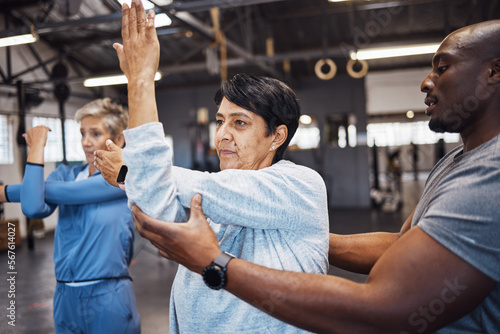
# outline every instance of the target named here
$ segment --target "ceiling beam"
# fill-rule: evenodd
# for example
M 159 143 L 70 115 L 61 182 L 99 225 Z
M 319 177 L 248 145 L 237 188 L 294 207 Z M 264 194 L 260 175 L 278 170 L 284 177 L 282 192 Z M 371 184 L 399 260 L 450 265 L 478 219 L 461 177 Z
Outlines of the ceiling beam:
M 231 8 L 254 5 L 284 1 L 289 1 L 287 0 L 203 0 L 186 2 L 184 1 L 173 1 L 170 5 L 160 6 L 156 5 L 155 0 L 149 0 L 164 11 L 181 11 L 194 12 L 207 11 L 215 7 L 222 9 L 227 8 Z
M 228 49 L 234 52 L 237 56 L 242 57 L 246 61 L 254 64 L 270 74 L 278 78 L 282 77 L 282 74 L 272 67 L 267 65 L 265 62 L 258 60 L 251 54 L 244 49 L 236 43 L 226 38 L 226 45 Z M 215 34 L 212 28 L 199 20 L 191 14 L 187 12 L 179 12 L 174 15 L 183 22 L 187 24 L 209 38 L 215 40 Z

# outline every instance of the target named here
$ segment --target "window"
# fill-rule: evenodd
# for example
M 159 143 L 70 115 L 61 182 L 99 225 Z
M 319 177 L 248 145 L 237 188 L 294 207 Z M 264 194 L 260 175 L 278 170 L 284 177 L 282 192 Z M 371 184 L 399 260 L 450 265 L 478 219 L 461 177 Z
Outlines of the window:
M 14 136 L 12 130 L 12 126 L 9 122 L 8 116 L 4 115 L 0 115 L 0 164 L 14 164 L 13 151 L 13 142 Z
M 368 146 L 372 147 L 375 144 L 380 147 L 389 146 L 398 146 L 407 145 L 413 142 L 413 143 L 418 145 L 423 144 L 435 144 L 439 139 L 443 138 L 446 143 L 454 143 L 459 142 L 460 138 L 459 134 L 455 133 L 436 133 L 430 130 L 428 126 L 428 121 L 419 121 L 421 122 L 399 123 L 373 123 L 367 125 L 367 140 Z
M 314 116 L 302 115 L 299 120 L 299 126 L 296 131 L 292 139 L 289 144 L 290 149 L 313 149 L 318 147 L 321 139 L 320 132 L 318 126 L 317 121 Z
M 34 117 L 32 121 L 32 126 L 44 125 L 50 128 L 51 132 L 48 133 L 47 142 L 45 148 L 45 162 L 55 162 L 63 160 L 62 132 L 60 119 L 56 118 Z M 71 119 L 66 119 L 65 124 L 66 150 L 66 157 L 67 161 L 85 161 L 85 155 L 81 146 L 80 124 Z

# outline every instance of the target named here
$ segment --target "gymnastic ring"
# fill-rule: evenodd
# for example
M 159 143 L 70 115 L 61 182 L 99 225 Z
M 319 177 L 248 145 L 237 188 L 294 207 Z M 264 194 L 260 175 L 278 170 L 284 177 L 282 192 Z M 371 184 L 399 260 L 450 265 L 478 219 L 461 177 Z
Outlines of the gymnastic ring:
M 318 78 L 323 80 L 327 80 L 332 79 L 335 75 L 337 71 L 337 67 L 335 64 L 331 59 L 327 58 L 327 59 L 319 59 L 315 65 L 315 73 Z M 321 70 L 322 68 L 325 64 L 329 66 L 330 68 L 329 72 L 325 73 Z
M 353 78 L 354 78 L 358 79 L 363 77 L 367 74 L 368 70 L 368 63 L 364 60 L 356 60 L 350 59 L 347 64 L 346 69 L 349 75 Z M 359 62 L 362 66 L 361 70 L 359 71 L 355 71 L 353 67 L 357 63 L 355 62 Z

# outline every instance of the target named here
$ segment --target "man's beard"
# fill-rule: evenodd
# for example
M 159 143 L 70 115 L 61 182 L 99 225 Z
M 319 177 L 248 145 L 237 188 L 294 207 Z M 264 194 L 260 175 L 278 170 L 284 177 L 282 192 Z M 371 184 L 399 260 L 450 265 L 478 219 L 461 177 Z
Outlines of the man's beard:
M 447 113 L 442 117 L 434 117 L 430 119 L 428 125 L 430 129 L 434 132 L 441 133 L 447 132 L 452 133 L 459 133 L 464 125 L 464 118 L 460 115 L 455 114 L 451 113 Z
M 434 132 L 438 133 L 442 133 L 446 132 L 445 126 L 441 120 L 436 118 L 437 119 L 430 119 L 428 125 L 429 129 Z

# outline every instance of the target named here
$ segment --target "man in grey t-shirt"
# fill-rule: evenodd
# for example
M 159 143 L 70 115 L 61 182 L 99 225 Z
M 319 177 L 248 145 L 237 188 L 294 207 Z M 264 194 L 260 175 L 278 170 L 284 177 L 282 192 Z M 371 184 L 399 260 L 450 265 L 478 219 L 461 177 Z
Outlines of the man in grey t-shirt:
M 329 264 L 346 269 L 369 274 L 366 283 L 360 284 L 333 276 L 286 272 L 266 268 L 238 259 L 233 259 L 219 268 L 227 281 L 226 290 L 275 317 L 299 327 L 316 332 L 350 333 L 422 333 L 438 331 L 442 333 L 500 333 L 500 295 L 497 283 L 500 279 L 500 27 L 500 21 L 496 20 L 465 27 L 449 35 L 441 44 L 433 59 L 432 70 L 422 83 L 421 90 L 425 93 L 426 113 L 430 118 L 429 126 L 434 132 L 460 132 L 464 145 L 444 157 L 432 171 L 423 196 L 415 211 L 404 223 L 400 233 L 372 233 L 353 235 L 330 235 Z M 191 218 L 187 224 L 173 224 L 151 219 L 135 207 L 136 224 L 142 236 L 154 241 L 163 254 L 199 274 L 214 260 L 213 254 L 220 253 L 217 243 L 203 216 L 200 196 L 195 196 L 191 203 Z

